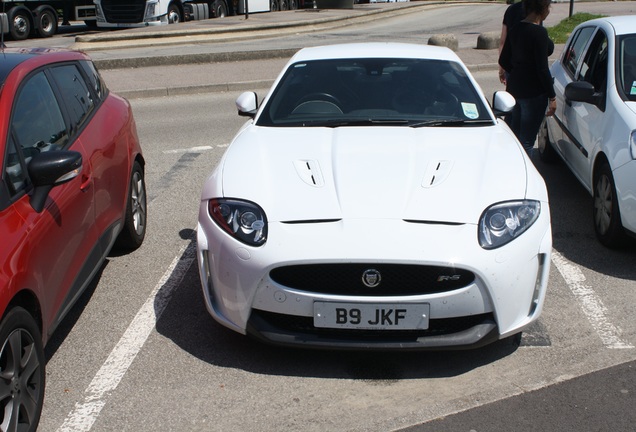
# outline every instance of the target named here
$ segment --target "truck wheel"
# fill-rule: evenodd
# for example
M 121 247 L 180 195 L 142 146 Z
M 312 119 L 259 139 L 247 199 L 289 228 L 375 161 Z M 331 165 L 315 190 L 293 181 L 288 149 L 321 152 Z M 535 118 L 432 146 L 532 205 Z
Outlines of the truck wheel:
M 272 12 L 279 11 L 280 9 L 280 0 L 270 0 L 270 11 Z
M 288 0 L 279 0 L 280 10 L 282 11 L 286 11 L 289 9 L 288 4 Z
M 226 17 L 227 15 L 227 7 L 224 1 L 222 0 L 215 0 L 212 4 L 211 8 L 214 16 L 215 18 L 219 18 Z
M 176 4 L 173 3 L 169 5 L 168 12 L 168 23 L 171 24 L 176 24 L 182 21 L 181 14 L 180 10 Z
M 289 10 L 297 10 L 298 8 L 298 0 L 288 0 Z
M 31 12 L 25 7 L 15 7 L 9 11 L 8 16 L 10 34 L 13 40 L 24 40 L 28 38 L 31 32 L 32 25 L 31 22 Z
M 39 6 L 35 11 L 35 29 L 38 36 L 44 38 L 53 36 L 57 32 L 58 22 L 58 17 L 56 12 L 51 7 L 47 6 Z

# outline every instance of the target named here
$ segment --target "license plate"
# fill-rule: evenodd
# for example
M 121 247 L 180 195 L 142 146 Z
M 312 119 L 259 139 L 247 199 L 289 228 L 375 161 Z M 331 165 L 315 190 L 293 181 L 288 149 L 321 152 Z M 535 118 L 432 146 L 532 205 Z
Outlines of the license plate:
M 414 304 L 410 303 L 390 304 L 344 303 L 324 302 L 314 302 L 314 326 L 322 328 L 376 329 L 385 330 L 427 329 L 429 324 L 429 315 L 430 305 L 426 303 Z

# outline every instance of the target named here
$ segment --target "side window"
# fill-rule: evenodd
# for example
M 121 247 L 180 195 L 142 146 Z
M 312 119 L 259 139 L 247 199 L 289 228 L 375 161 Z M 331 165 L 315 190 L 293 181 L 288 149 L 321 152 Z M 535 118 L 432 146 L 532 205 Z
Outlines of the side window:
M 51 68 L 50 70 L 59 88 L 69 113 L 72 131 L 72 134 L 81 128 L 93 110 L 95 105 L 90 91 L 78 67 L 73 64 Z
M 594 27 L 584 27 L 578 31 L 566 48 L 562 63 L 565 69 L 569 72 L 571 76 L 574 76 L 582 58 L 583 51 L 594 30 Z
M 22 153 L 27 161 L 35 154 L 44 151 L 60 149 L 67 145 L 69 138 L 61 111 L 50 84 L 44 72 L 39 72 L 28 79 L 19 91 L 14 104 L 11 122 L 11 127 L 18 145 L 22 148 Z
M 623 97 L 627 100 L 636 101 L 636 36 L 631 35 L 621 37 L 619 44 L 618 61 L 617 68 L 620 87 Z
M 595 36 L 589 48 L 585 59 L 581 67 L 580 76 L 580 80 L 586 81 L 592 84 L 597 92 L 604 91 L 606 87 L 608 62 L 608 41 L 604 32 L 599 30 Z
M 12 196 L 16 194 L 20 191 L 26 188 L 27 182 L 27 178 L 25 172 L 25 168 L 22 163 L 22 159 L 18 153 L 15 143 L 10 135 L 8 142 L 5 169 L 5 178 L 9 193 Z
M 81 61 L 80 64 L 88 77 L 90 87 L 92 87 L 97 98 L 100 101 L 104 99 L 106 89 L 101 76 L 92 62 L 88 61 Z

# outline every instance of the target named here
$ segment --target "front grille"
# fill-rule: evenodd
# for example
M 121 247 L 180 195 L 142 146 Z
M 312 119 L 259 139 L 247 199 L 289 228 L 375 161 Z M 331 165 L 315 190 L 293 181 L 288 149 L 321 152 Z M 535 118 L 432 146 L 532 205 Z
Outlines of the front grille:
M 143 23 L 146 2 L 145 0 L 103 0 L 101 4 L 107 22 L 114 23 Z
M 413 341 L 419 338 L 449 335 L 464 331 L 486 322 L 494 322 L 494 316 L 490 313 L 456 318 L 434 319 L 429 320 L 429 328 L 424 330 L 369 330 L 324 328 L 314 327 L 313 322 L 313 317 L 305 317 L 286 315 L 263 311 L 254 309 L 250 318 L 251 327 L 257 329 L 267 328 L 273 332 L 294 335 L 310 335 L 332 339 L 378 342 Z
M 473 282 L 475 277 L 472 272 L 458 268 L 435 266 L 392 264 L 349 264 L 325 264 L 295 265 L 277 268 L 270 271 L 270 278 L 277 283 L 290 288 L 317 293 L 343 295 L 370 296 L 419 295 L 446 292 L 467 286 Z M 378 286 L 371 288 L 365 285 L 363 281 L 363 273 L 370 269 L 376 270 L 382 276 Z

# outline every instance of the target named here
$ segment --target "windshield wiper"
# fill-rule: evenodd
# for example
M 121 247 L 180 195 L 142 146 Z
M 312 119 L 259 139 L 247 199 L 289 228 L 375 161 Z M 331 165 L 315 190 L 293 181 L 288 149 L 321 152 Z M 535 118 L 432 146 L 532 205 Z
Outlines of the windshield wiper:
M 462 126 L 485 125 L 494 125 L 493 121 L 489 119 L 471 119 L 467 120 L 457 119 L 434 119 L 415 123 L 408 125 L 413 128 L 426 127 L 449 126 Z
M 317 121 L 303 122 L 303 126 L 320 127 L 328 127 L 332 128 L 350 126 L 395 126 L 408 125 L 408 120 L 394 119 L 333 119 L 335 120 L 323 121 Z

